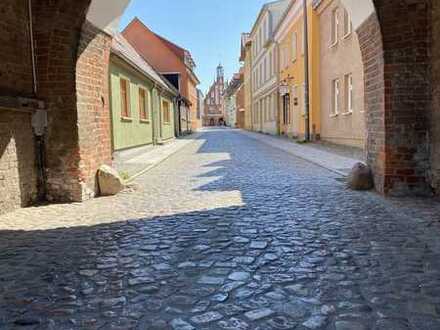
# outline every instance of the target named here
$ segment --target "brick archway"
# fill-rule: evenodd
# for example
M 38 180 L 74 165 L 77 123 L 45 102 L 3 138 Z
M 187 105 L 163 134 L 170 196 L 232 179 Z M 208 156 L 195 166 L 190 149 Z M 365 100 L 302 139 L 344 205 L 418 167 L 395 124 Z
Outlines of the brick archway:
M 365 8 L 359 8 L 358 1 L 343 0 L 354 18 L 353 22 L 358 33 L 364 66 L 367 133 L 367 160 L 374 172 L 376 189 L 384 194 L 397 195 L 428 195 L 432 192 L 430 175 L 431 169 L 431 131 L 429 123 L 431 107 L 431 0 L 413 0 L 409 1 L 395 0 L 368 0 L 370 12 L 365 13 Z
M 48 113 L 48 127 L 45 139 L 46 147 L 46 192 L 49 200 L 64 201 L 80 201 L 94 196 L 97 191 L 96 172 L 100 165 L 111 162 L 110 119 L 108 89 L 108 71 L 110 51 L 112 37 L 110 31 L 104 31 L 107 25 L 112 25 L 117 17 L 121 15 L 129 1 L 125 0 L 58 0 L 54 1 L 44 0 L 33 0 L 33 17 L 35 28 L 35 39 L 37 74 L 37 97 L 45 101 Z M 106 10 L 101 10 L 104 5 Z

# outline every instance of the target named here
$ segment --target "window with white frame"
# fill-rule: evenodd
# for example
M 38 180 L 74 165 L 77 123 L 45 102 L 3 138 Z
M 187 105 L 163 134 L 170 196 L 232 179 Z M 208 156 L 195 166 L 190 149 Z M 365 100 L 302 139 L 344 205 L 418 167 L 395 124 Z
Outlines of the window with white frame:
M 352 25 L 351 18 L 347 10 L 344 9 L 344 37 L 346 37 L 350 35 L 352 31 Z
M 267 116 L 266 114 L 267 120 L 269 123 L 271 120 L 270 112 L 271 112 L 270 100 L 270 96 L 269 96 L 267 97 L 266 98 L 266 108 Z
M 305 115 L 306 111 L 305 106 L 306 108 L 305 102 L 306 104 L 306 86 L 304 82 L 301 87 L 301 99 L 302 105 L 301 103 L 302 107 L 302 114 Z
M 266 82 L 267 80 L 267 56 L 265 56 L 264 59 L 264 77 L 263 81 Z
M 305 30 L 303 24 L 301 27 L 301 36 L 302 40 L 301 45 L 301 54 L 304 55 L 305 53 L 306 40 L 305 35 Z
M 345 91 L 344 90 L 345 98 L 345 104 L 346 110 L 345 108 L 346 113 L 352 113 L 353 111 L 353 77 L 351 73 L 345 75 L 344 79 Z
M 332 18 L 331 25 L 332 23 L 331 30 L 331 46 L 337 44 L 339 37 L 339 23 L 338 12 L 338 8 L 335 8 L 332 12 Z
M 292 35 L 292 62 L 295 62 L 297 58 L 297 34 L 295 31 Z
M 331 114 L 333 115 L 337 115 L 339 112 L 339 106 L 340 86 L 340 80 L 338 79 L 334 79 L 332 82 L 332 105 Z

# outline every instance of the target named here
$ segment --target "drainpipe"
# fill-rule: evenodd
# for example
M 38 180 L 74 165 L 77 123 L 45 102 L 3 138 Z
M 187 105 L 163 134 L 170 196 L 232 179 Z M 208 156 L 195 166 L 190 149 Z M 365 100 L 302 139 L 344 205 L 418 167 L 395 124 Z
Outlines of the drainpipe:
M 32 0 L 28 0 L 28 5 L 29 25 L 30 42 L 31 54 L 32 67 L 33 83 L 33 90 L 35 97 L 37 94 L 37 78 L 36 71 L 35 50 L 34 42 L 33 29 Z
M 308 34 L 308 21 L 307 4 L 307 0 L 303 0 L 304 18 L 304 61 L 305 83 L 305 140 L 310 142 L 310 110 L 309 89 L 309 52 L 308 47 L 309 49 Z
M 45 134 L 48 126 L 47 119 L 47 110 L 37 109 L 32 115 L 32 119 L 31 121 L 34 134 L 35 144 L 35 149 L 37 173 L 37 200 L 40 202 L 46 200 L 46 186 L 47 182 L 45 161 L 46 157 L 45 152 Z M 33 29 L 33 23 L 32 0 L 28 0 L 29 31 L 32 68 L 33 90 L 34 95 L 36 98 L 38 92 L 37 85 L 37 81 L 36 62 Z

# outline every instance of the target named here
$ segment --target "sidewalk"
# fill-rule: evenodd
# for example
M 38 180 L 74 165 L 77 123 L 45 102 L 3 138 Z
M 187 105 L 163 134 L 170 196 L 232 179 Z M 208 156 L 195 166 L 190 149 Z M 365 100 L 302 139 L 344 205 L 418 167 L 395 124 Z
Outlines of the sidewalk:
M 333 152 L 322 150 L 324 148 L 310 144 L 299 144 L 292 140 L 286 138 L 262 134 L 243 130 L 239 130 L 240 133 L 273 147 L 284 151 L 297 157 L 305 160 L 344 176 L 348 176 L 348 175 L 355 164 L 363 160 L 343 156 Z
M 119 153 L 115 158 L 114 165 L 117 171 L 123 176 L 124 176 L 127 182 L 131 182 L 136 178 L 158 165 L 177 152 L 186 146 L 194 142 L 202 133 L 193 133 L 193 134 L 175 139 L 163 145 L 153 146 L 149 146 L 139 149 L 130 151 L 130 150 Z

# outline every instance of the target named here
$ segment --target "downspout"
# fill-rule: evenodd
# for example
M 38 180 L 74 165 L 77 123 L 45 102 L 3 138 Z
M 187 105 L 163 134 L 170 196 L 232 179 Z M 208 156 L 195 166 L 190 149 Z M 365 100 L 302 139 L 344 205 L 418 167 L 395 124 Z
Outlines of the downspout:
M 304 43 L 305 41 L 304 48 L 304 62 L 305 84 L 305 124 L 305 141 L 310 141 L 310 113 L 309 84 L 309 57 L 308 26 L 307 0 L 303 0 L 304 18 Z
M 156 126 L 155 128 L 156 122 L 156 116 L 154 95 L 155 94 L 154 92 L 156 89 L 156 82 L 154 82 L 151 100 L 152 112 L 151 125 L 152 129 L 152 133 L 153 145 L 155 145 L 157 144 L 156 131 Z
M 46 188 L 47 180 L 46 176 L 45 151 L 45 135 L 47 127 L 47 110 L 38 110 L 32 114 L 32 125 L 34 134 L 35 142 L 36 165 L 37 169 L 37 200 L 40 202 L 45 200 L 47 191 Z M 34 95 L 36 98 L 38 92 L 37 85 L 37 81 L 36 62 L 33 29 L 33 23 L 32 0 L 28 0 L 29 29 L 31 56 L 32 68 L 33 90 Z
M 32 67 L 33 85 L 33 90 L 35 97 L 37 94 L 37 79 L 36 70 L 35 49 L 34 43 L 33 28 L 33 21 L 32 4 L 32 0 L 28 0 L 28 5 L 29 25 L 30 42 L 31 54 Z

